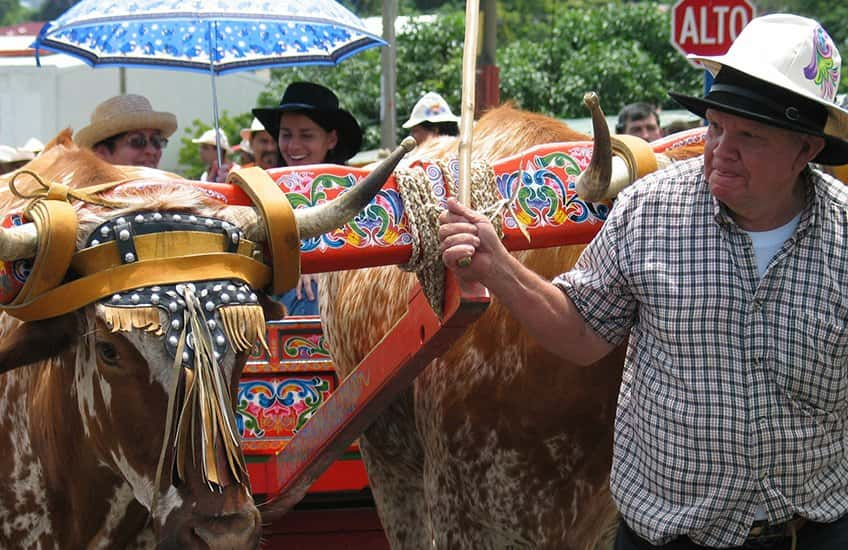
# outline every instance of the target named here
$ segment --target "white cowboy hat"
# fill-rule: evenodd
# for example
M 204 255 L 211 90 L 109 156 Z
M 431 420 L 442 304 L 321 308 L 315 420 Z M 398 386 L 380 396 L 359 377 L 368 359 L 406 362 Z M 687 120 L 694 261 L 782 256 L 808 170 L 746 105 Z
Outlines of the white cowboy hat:
M 209 129 L 198 138 L 190 140 L 195 144 L 204 144 L 213 146 L 217 146 L 215 133 L 216 133 L 214 129 Z M 218 134 L 220 138 L 220 145 L 222 150 L 230 152 L 230 146 L 227 137 L 221 129 L 218 129 Z
M 428 92 L 421 97 L 415 105 L 409 119 L 402 126 L 407 129 L 411 128 L 425 122 L 435 123 L 446 122 L 453 122 L 458 123 L 461 119 L 454 115 L 447 103 L 442 96 L 434 92 Z
M 835 103 L 837 88 L 840 79 L 841 57 L 832 39 L 816 21 L 795 15 L 773 14 L 753 19 L 740 33 L 726 54 L 719 56 L 687 56 L 703 64 L 715 77 L 714 85 L 703 99 L 671 92 L 671 96 L 690 111 L 703 117 L 706 110 L 712 108 L 782 128 L 825 138 L 825 147 L 814 161 L 824 164 L 848 164 L 848 112 Z
M 90 147 L 110 137 L 130 131 L 149 128 L 160 130 L 164 137 L 169 137 L 177 130 L 177 121 L 175 115 L 171 113 L 154 111 L 148 99 L 143 96 L 132 94 L 111 97 L 97 106 L 91 116 L 89 125 L 78 131 L 74 138 L 75 142 L 82 147 Z
M 265 129 L 261 122 L 257 118 L 253 118 L 251 124 L 249 128 L 242 128 L 240 131 L 240 137 L 244 140 L 249 141 L 253 133 L 259 131 L 265 131 Z

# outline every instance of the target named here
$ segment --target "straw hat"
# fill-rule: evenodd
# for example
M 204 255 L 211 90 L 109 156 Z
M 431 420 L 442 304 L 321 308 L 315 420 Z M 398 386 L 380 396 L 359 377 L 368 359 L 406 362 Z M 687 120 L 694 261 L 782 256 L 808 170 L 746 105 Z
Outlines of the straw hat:
M 329 89 L 321 85 L 308 82 L 294 82 L 287 87 L 278 107 L 253 109 L 252 112 L 274 139 L 278 139 L 280 116 L 286 112 L 295 112 L 304 114 L 325 130 L 336 130 L 338 137 L 336 146 L 326 162 L 343 163 L 353 156 L 360 150 L 362 142 L 362 131 L 358 123 L 351 113 L 339 107 L 338 97 Z
M 704 56 L 688 55 L 690 59 L 701 62 L 715 77 L 712 87 L 703 99 L 672 92 L 668 94 L 693 113 L 703 117 L 707 109 L 714 109 L 759 122 L 797 132 L 823 137 L 826 145 L 814 161 L 823 164 L 848 164 L 848 112 L 835 103 L 837 87 L 840 79 L 841 57 L 832 39 L 816 21 L 795 15 L 773 14 L 753 19 L 740 33 L 726 54 L 719 56 Z
M 459 123 L 460 117 L 455 116 L 452 112 L 449 106 L 442 96 L 434 92 L 428 92 L 421 97 L 415 105 L 409 119 L 401 127 L 408 129 L 418 125 L 424 122 L 436 123 L 449 122 Z
M 249 141 L 251 138 L 253 133 L 259 131 L 265 131 L 265 128 L 262 124 L 257 118 L 253 118 L 251 124 L 249 128 L 242 128 L 240 131 L 240 136 L 243 141 Z
M 149 128 L 160 130 L 165 137 L 169 137 L 177 130 L 177 121 L 175 115 L 171 113 L 154 111 L 148 99 L 143 96 L 132 94 L 128 94 L 113 97 L 99 104 L 91 115 L 90 124 L 78 131 L 74 138 L 77 144 L 82 147 L 90 147 L 103 140 L 122 133 L 134 130 Z
M 192 143 L 199 144 L 204 144 L 213 146 L 217 146 L 215 133 L 216 133 L 214 129 L 209 129 L 200 136 L 200 138 L 192 139 Z M 220 140 L 221 150 L 230 151 L 230 147 L 226 134 L 220 129 L 218 129 L 218 133 Z

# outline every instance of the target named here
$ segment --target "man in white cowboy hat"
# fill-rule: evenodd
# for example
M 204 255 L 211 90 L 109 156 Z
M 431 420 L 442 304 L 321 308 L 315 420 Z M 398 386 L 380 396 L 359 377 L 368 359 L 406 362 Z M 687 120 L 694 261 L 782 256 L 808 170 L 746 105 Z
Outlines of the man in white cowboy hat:
M 447 103 L 442 96 L 434 92 L 426 92 L 418 101 L 413 108 L 410 117 L 402 126 L 410 131 L 410 135 L 420 144 L 432 137 L 439 135 L 458 136 L 458 125 L 460 118 L 454 115 Z
M 818 550 L 848 549 L 848 255 L 848 190 L 840 183 L 810 166 L 811 162 L 839 164 L 848 162 L 848 112 L 833 104 L 842 60 L 831 38 L 813 19 L 778 14 L 752 19 L 723 57 L 695 57 L 715 75 L 714 85 L 703 99 L 672 93 L 677 100 L 709 122 L 704 155 L 647 176 L 621 193 L 605 224 L 573 269 L 548 282 L 520 264 L 502 245 L 486 217 L 449 199 L 439 230 L 443 260 L 465 286 L 484 285 L 548 348 L 575 363 L 590 365 L 627 340 L 628 349 L 618 401 L 610 489 L 622 516 L 615 549 L 768 548 Z
M 216 131 L 213 129 L 209 129 L 202 134 L 199 138 L 191 139 L 192 143 L 199 145 L 199 157 L 206 167 L 206 170 L 200 175 L 200 181 L 225 182 L 228 174 L 236 166 L 231 162 L 226 159 L 231 151 L 227 137 L 223 131 L 219 128 L 217 134 L 220 141 L 221 153 L 221 167 L 218 166 L 218 154 L 216 138 Z
M 126 94 L 113 97 L 104 101 L 96 107 L 91 116 L 89 125 L 79 130 L 73 138 L 79 146 L 90 148 L 99 156 L 111 164 L 142 166 L 157 168 L 161 159 L 162 151 L 177 128 L 177 118 L 171 113 L 154 111 L 148 99 L 144 96 L 133 94 Z
M 262 168 L 266 170 L 280 166 L 281 162 L 277 145 L 276 138 L 266 131 L 259 119 L 253 118 L 250 127 L 241 129 L 240 134 L 243 144 L 245 141 L 248 145 L 247 149 L 253 158 L 253 164 L 242 163 L 242 167 L 246 167 L 254 165 Z

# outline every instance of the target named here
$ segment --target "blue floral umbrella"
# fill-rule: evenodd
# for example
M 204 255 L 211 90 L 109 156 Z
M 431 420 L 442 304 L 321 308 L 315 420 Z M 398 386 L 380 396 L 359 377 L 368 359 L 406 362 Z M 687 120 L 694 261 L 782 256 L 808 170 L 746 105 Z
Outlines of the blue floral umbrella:
M 218 128 L 217 95 L 214 76 L 242 70 L 301 65 L 334 65 L 346 58 L 365 49 L 386 44 L 381 38 L 369 32 L 360 18 L 333 0 L 83 0 L 58 18 L 44 26 L 33 44 L 39 65 L 39 49 L 69 54 L 83 60 L 92 66 L 144 67 L 209 72 L 212 78 L 214 124 Z

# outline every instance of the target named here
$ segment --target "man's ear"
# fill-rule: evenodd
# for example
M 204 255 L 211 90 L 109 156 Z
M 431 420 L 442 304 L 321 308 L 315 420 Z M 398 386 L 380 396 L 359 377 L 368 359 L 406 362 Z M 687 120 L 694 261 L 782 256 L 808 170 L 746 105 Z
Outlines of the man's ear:
M 802 147 L 798 158 L 800 165 L 800 169 L 813 160 L 823 149 L 825 145 L 825 139 L 819 136 L 805 135 L 802 138 Z

